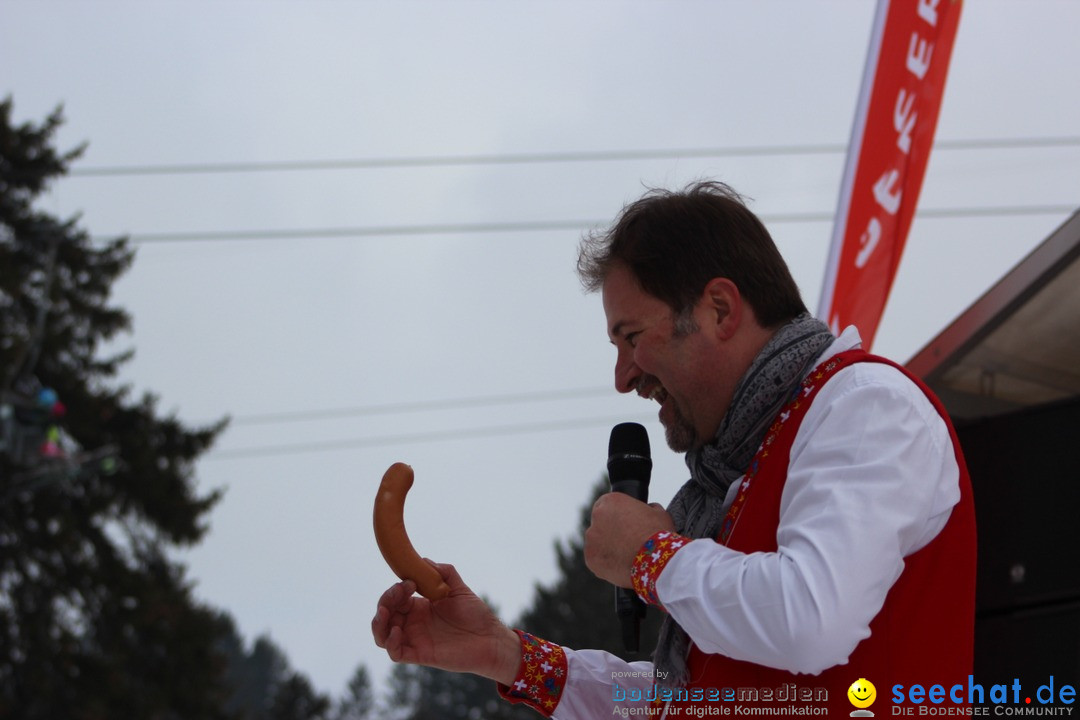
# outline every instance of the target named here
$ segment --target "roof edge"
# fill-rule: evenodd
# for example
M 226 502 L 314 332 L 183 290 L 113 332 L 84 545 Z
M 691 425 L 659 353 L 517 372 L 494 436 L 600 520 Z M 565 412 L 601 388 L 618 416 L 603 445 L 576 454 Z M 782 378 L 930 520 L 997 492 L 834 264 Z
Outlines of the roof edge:
M 1048 281 L 1059 273 L 1080 255 L 1080 210 L 1077 210 L 1045 240 L 1035 248 L 933 339 L 905 363 L 905 367 L 929 385 L 940 374 L 951 359 L 960 357 L 997 327 Z

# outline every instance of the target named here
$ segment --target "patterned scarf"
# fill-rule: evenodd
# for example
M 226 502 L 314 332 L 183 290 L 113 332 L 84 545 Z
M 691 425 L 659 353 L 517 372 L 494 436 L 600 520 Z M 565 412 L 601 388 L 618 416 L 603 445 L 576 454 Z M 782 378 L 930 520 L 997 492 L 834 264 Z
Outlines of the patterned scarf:
M 679 533 L 694 538 L 716 538 L 726 513 L 725 500 L 730 485 L 742 476 L 759 447 L 769 426 L 781 409 L 793 396 L 802 380 L 816 364 L 821 353 L 835 339 L 827 326 L 807 313 L 803 313 L 777 331 L 756 357 L 738 384 L 731 403 L 712 443 L 690 451 L 685 456 L 692 476 L 677 493 L 668 508 Z M 689 637 L 670 616 L 665 616 L 653 656 L 658 684 L 683 687 L 688 680 L 687 656 L 689 649 Z

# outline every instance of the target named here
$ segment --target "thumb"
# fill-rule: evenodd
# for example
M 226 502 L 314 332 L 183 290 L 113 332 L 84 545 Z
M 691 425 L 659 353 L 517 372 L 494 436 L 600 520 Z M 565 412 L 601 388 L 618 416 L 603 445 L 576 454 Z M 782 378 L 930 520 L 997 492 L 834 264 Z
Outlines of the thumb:
M 437 563 L 427 557 L 423 559 L 434 567 L 452 591 L 460 588 L 469 589 L 454 566 L 447 563 Z

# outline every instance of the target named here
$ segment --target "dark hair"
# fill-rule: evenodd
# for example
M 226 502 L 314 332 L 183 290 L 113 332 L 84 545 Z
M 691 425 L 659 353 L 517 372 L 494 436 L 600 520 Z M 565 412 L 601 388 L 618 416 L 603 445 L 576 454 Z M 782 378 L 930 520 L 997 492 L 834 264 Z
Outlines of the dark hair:
M 587 291 L 599 290 L 612 267 L 623 264 L 632 271 L 644 291 L 668 304 L 678 316 L 688 311 L 699 299 L 709 281 L 720 276 L 732 281 L 752 308 L 762 327 L 774 327 L 807 311 L 788 268 L 764 225 L 746 206 L 741 196 L 721 182 L 697 182 L 678 192 L 659 189 L 650 190 L 642 198 L 625 207 L 613 225 L 605 231 L 585 234 L 580 247 L 577 271 Z

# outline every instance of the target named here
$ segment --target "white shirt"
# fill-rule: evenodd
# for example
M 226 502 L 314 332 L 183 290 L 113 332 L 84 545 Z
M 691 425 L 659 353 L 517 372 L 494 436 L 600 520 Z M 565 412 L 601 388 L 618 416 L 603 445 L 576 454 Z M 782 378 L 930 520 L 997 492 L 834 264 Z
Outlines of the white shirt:
M 946 424 L 920 389 L 894 368 L 880 363 L 858 363 L 841 370 L 818 392 L 793 441 L 787 479 L 782 493 L 776 552 L 741 553 L 707 539 L 693 540 L 674 555 L 658 579 L 656 589 L 662 604 L 701 650 L 792 672 L 814 674 L 846 661 L 858 643 L 869 635 L 869 626 L 904 567 L 904 557 L 922 548 L 941 531 L 960 496 L 958 467 Z M 611 715 L 613 685 L 645 691 L 652 685 L 652 664 L 647 662 L 627 663 L 604 651 L 567 649 L 567 682 L 554 717 L 567 720 Z M 861 345 L 857 330 L 849 328 L 823 353 L 822 360 Z M 740 483 L 733 483 L 726 502 L 732 501 Z

